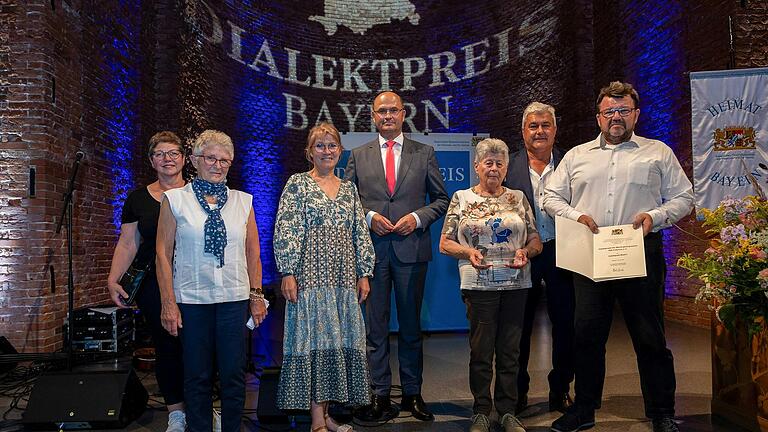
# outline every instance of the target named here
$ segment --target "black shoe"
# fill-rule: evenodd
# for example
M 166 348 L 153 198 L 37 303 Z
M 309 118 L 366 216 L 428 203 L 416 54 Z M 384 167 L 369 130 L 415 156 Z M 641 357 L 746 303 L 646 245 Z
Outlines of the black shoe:
M 518 395 L 518 398 L 515 409 L 515 415 L 518 415 L 524 411 L 528 408 L 528 399 L 527 395 Z
M 652 423 L 653 427 L 653 432 L 679 432 L 679 429 L 672 417 L 660 417 L 662 418 L 653 419 Z
M 594 410 L 587 410 L 579 409 L 575 404 L 567 410 L 565 414 L 553 422 L 551 427 L 551 431 L 556 432 L 575 432 L 592 428 L 595 424 L 594 414 Z
M 372 422 L 383 420 L 389 416 L 389 412 L 393 410 L 391 408 L 390 396 L 386 396 L 374 395 L 371 404 L 366 406 L 361 407 L 355 410 L 354 417 L 363 421 Z
M 573 402 L 568 392 L 561 393 L 559 392 L 549 392 L 549 411 L 558 411 L 562 413 L 565 413 L 567 409 L 573 405 Z
M 423 421 L 434 421 L 434 415 L 429 410 L 421 395 L 403 395 L 401 405 L 402 410 L 410 411 L 414 418 Z

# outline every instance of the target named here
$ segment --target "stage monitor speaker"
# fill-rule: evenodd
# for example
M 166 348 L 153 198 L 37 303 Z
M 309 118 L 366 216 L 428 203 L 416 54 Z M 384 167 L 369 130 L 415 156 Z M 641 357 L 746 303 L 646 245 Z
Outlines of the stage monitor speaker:
M 257 411 L 257 416 L 260 424 L 289 424 L 288 414 L 280 410 L 277 406 L 277 391 L 280 375 L 280 367 L 274 368 L 264 368 L 261 373 L 259 380 L 259 389 Z M 291 413 L 292 415 L 297 413 Z
M 5 355 L 9 359 L 0 358 L 0 374 L 5 373 L 15 368 L 17 364 L 17 362 L 13 360 L 16 357 L 14 355 L 18 353 L 12 345 L 4 336 L 0 336 L 0 355 Z
M 123 428 L 141 415 L 145 410 L 149 395 L 133 370 L 119 371 L 69 372 L 58 372 L 41 375 L 37 380 L 31 393 L 27 407 L 22 418 L 22 423 L 33 429 L 86 429 Z

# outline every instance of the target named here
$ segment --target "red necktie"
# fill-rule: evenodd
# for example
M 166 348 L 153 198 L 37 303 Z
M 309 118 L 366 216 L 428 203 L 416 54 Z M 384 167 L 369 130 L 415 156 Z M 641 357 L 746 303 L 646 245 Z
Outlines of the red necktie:
M 385 174 L 390 196 L 393 195 L 395 188 L 396 181 L 395 174 L 395 170 L 394 149 L 395 141 L 390 140 L 386 142 L 388 148 L 386 153 L 385 166 Z

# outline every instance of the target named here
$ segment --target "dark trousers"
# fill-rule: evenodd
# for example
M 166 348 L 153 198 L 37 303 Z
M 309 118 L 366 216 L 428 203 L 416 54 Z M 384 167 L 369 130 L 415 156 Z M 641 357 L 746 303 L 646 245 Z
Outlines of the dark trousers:
M 146 279 L 136 298 L 136 302 L 149 326 L 155 349 L 156 360 L 155 371 L 156 379 L 166 405 L 171 405 L 183 402 L 183 386 L 184 380 L 182 348 L 179 338 L 170 335 L 162 326 L 160 318 L 161 308 L 161 302 L 157 280 L 155 274 L 150 274 Z
M 242 415 L 245 401 L 246 324 L 248 311 L 248 300 L 231 302 L 210 304 L 179 304 L 183 326 L 180 330 L 185 362 L 184 375 L 184 390 L 187 418 L 187 430 L 191 432 L 210 432 L 212 428 L 212 399 L 214 372 L 214 359 L 218 367 L 222 414 L 222 432 L 240 432 Z
M 645 253 L 647 277 L 603 282 L 596 282 L 575 273 L 574 280 L 576 295 L 575 333 L 576 353 L 576 404 L 587 409 L 600 408 L 605 374 L 605 347 L 611 325 L 614 302 L 618 300 L 636 353 L 646 416 L 652 418 L 674 415 L 675 380 L 673 355 L 666 345 L 663 316 L 664 285 L 666 270 L 660 233 L 651 233 L 645 237 Z
M 389 337 L 389 322 L 391 310 L 390 298 L 392 289 L 394 290 L 399 327 L 398 342 L 399 376 L 404 395 L 415 395 L 421 393 L 423 364 L 422 337 L 420 318 L 427 267 L 427 262 L 411 263 L 403 263 L 398 260 L 391 248 L 388 256 L 377 256 L 371 283 L 371 290 L 365 306 L 365 318 L 367 338 L 367 353 L 371 376 L 373 393 L 382 397 L 390 394 L 392 376 L 389 360 L 390 350 Z
M 495 373 L 496 377 L 493 398 L 493 403 L 500 417 L 507 413 L 514 413 L 518 395 L 517 385 L 519 346 L 527 293 L 526 288 L 516 290 L 488 291 L 462 290 L 462 295 L 467 308 L 467 315 L 470 325 L 470 350 L 469 379 L 470 389 L 474 398 L 473 413 L 489 415 L 492 409 L 491 384 L 494 373 L 494 354 L 495 356 Z
M 531 259 L 531 272 L 533 287 L 528 291 L 522 337 L 520 343 L 520 368 L 517 387 L 519 395 L 527 395 L 530 387 L 530 376 L 528 372 L 528 365 L 530 354 L 531 337 L 538 305 L 543 292 L 546 296 L 547 312 L 552 326 L 552 369 L 548 375 L 550 392 L 564 393 L 570 391 L 570 384 L 574 378 L 574 317 L 575 299 L 572 273 L 556 267 L 555 262 L 556 245 L 554 239 L 545 243 L 541 254 Z

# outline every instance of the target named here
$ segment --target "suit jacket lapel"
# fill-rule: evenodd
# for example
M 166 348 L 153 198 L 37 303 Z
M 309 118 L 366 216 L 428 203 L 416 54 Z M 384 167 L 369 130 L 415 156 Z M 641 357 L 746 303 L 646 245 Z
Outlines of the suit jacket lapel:
M 532 206 L 533 190 L 530 178 L 530 171 L 528 157 L 527 153 L 523 148 L 523 150 L 516 159 L 516 167 L 509 167 L 516 170 L 516 175 L 518 175 L 521 180 L 521 184 L 523 185 L 523 191 Z
M 397 178 L 394 192 L 392 196 L 396 195 L 401 186 L 405 179 L 413 157 L 414 146 L 409 144 L 409 140 L 404 138 Z
M 377 177 L 381 179 L 379 184 L 383 191 L 388 195 L 388 187 L 386 181 L 386 176 L 385 169 L 382 162 L 381 154 L 381 150 L 377 137 L 377 139 L 367 144 L 368 148 L 367 150 L 368 156 L 370 160 L 369 164 L 373 165 L 372 169 L 378 173 Z
M 553 157 L 555 169 L 558 166 L 564 155 L 564 152 L 558 148 L 557 147 L 553 147 Z

